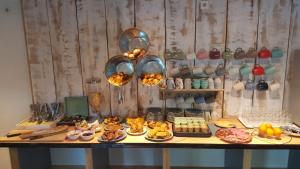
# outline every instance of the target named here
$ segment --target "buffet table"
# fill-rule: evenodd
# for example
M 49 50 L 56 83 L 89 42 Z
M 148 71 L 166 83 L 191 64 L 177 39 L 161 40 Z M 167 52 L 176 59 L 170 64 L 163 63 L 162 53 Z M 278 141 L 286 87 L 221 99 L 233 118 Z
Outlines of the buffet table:
M 37 166 L 39 168 L 51 168 L 50 161 L 49 148 L 85 148 L 87 165 L 86 163 L 86 168 L 106 168 L 108 165 L 108 148 L 162 148 L 163 168 L 165 169 L 170 168 L 169 163 L 169 155 L 168 148 L 197 148 L 226 149 L 225 156 L 235 157 L 234 161 L 241 161 L 241 163 L 232 162 L 228 157 L 224 164 L 228 167 L 234 167 L 247 169 L 251 168 L 251 149 L 291 149 L 289 166 L 294 166 L 297 161 L 292 159 L 299 155 L 298 151 L 293 149 L 300 149 L 300 138 L 292 137 L 286 144 L 269 143 L 254 137 L 250 143 L 246 144 L 230 144 L 223 141 L 213 135 L 213 136 L 207 138 L 185 137 L 173 137 L 171 140 L 163 142 L 154 142 L 146 140 L 143 135 L 141 136 L 132 136 L 128 135 L 125 139 L 116 143 L 100 143 L 97 139 L 101 134 L 101 132 L 96 134 L 95 138 L 90 141 L 72 141 L 64 140 L 66 133 L 59 134 L 31 141 L 24 141 L 17 137 L 13 137 L 9 138 L 3 137 L 0 138 L 0 147 L 9 147 L 13 169 L 22 169 L 22 166 L 30 166 L 31 169 L 37 168 L 30 163 L 32 160 L 41 159 L 40 161 L 45 161 Z M 237 128 L 243 128 L 244 126 L 236 119 L 229 119 L 236 124 Z M 209 125 L 213 133 L 217 128 L 212 124 Z M 252 132 L 250 128 L 248 132 Z

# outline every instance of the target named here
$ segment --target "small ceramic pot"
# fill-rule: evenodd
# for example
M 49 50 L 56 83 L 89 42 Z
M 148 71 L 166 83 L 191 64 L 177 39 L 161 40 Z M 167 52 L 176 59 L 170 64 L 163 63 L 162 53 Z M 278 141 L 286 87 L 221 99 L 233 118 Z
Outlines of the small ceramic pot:
M 170 76 L 167 80 L 167 89 L 174 89 L 175 87 L 175 83 L 173 78 L 171 77 Z
M 201 85 L 200 80 L 201 79 L 193 79 L 192 84 L 192 88 L 197 89 L 199 89 Z
M 194 53 L 190 53 L 186 55 L 187 60 L 192 60 L 196 59 L 196 54 Z
M 236 59 L 241 59 L 245 58 L 245 52 L 242 48 L 238 48 L 235 50 L 234 57 Z
M 269 64 L 269 65 L 265 67 L 265 74 L 267 75 L 271 75 L 275 73 L 276 71 L 275 65 L 274 67 L 272 64 Z
M 268 87 L 268 83 L 261 79 L 261 81 L 260 79 L 257 85 L 256 84 L 256 89 L 260 91 L 264 91 L 268 90 L 269 86 Z
M 217 76 L 224 76 L 225 72 L 225 69 L 224 64 L 219 64 L 216 69 L 215 72 Z
M 173 67 L 175 68 L 171 68 L 170 71 L 170 75 L 173 76 L 174 76 L 180 73 L 180 71 L 179 67 Z
M 209 104 L 214 103 L 216 98 L 215 95 L 209 94 L 204 97 L 206 103 Z
M 249 65 L 245 64 L 244 64 L 240 67 L 239 71 L 241 76 L 245 77 L 249 76 L 249 75 L 251 71 Z
M 209 55 L 210 59 L 220 59 L 221 57 L 220 51 L 218 49 L 214 48 L 209 52 Z
M 174 60 L 175 59 L 180 59 L 181 60 L 186 59 L 186 56 L 184 52 L 180 49 L 176 48 L 173 53 Z
M 195 99 L 195 103 L 198 104 L 200 104 L 205 103 L 205 99 L 203 95 L 199 95 L 194 98 Z
M 178 96 L 178 98 L 177 96 L 175 100 L 176 104 L 181 104 L 185 102 L 184 98 L 182 96 Z
M 248 80 L 247 81 L 245 85 L 245 90 L 253 91 L 257 88 L 256 87 L 255 83 L 251 80 L 250 79 Z
M 264 73 L 264 68 L 261 66 L 257 64 L 255 65 L 254 66 L 252 70 L 252 74 L 256 76 L 259 76 L 264 75 L 265 71 Z
M 231 66 L 228 71 L 228 75 L 233 78 L 237 76 L 238 76 L 239 72 L 239 68 L 237 67 L 235 67 Z
M 244 89 L 244 83 L 240 81 L 239 81 L 235 82 L 235 84 L 233 86 L 233 90 L 238 91 L 236 92 L 241 91 Z
M 214 85 L 214 80 L 212 78 L 208 78 L 208 82 L 209 86 L 208 88 L 210 89 L 214 89 L 215 88 Z
M 266 59 L 270 58 L 272 54 L 270 50 L 269 51 L 266 47 L 262 47 L 260 51 L 258 53 L 259 58 Z
M 178 89 L 183 89 L 184 87 L 183 83 L 183 79 L 181 78 L 176 78 L 175 81 L 175 88 Z
M 197 59 L 201 60 L 209 58 L 208 57 L 208 52 L 204 49 L 200 49 L 197 53 L 196 55 Z
M 194 97 L 193 96 L 189 96 L 185 98 L 185 103 L 190 104 L 196 103 L 195 102 Z
M 195 74 L 199 74 L 203 73 L 203 68 L 201 67 L 193 67 L 192 69 L 192 73 Z
M 218 77 L 214 79 L 214 86 L 216 89 L 220 89 L 224 87 L 223 86 L 221 78 Z
M 256 50 L 254 49 L 256 48 L 251 48 L 253 47 L 249 48 L 246 54 L 246 58 L 256 58 L 258 54 Z
M 187 89 L 191 89 L 192 87 L 192 82 L 190 78 L 186 78 L 184 81 L 184 88 Z
M 270 84 L 269 87 L 270 91 L 274 92 L 279 90 L 280 88 L 280 83 L 276 82 L 274 82 Z
M 225 60 L 229 60 L 233 58 L 233 52 L 228 48 L 226 48 L 222 55 Z
M 201 78 L 200 85 L 202 89 L 207 89 L 209 86 L 208 80 L 203 78 L 202 80 Z
M 283 50 L 278 47 L 274 47 L 272 50 L 272 58 L 281 58 L 283 55 Z
M 215 72 L 215 68 L 209 64 L 204 68 L 204 73 L 208 75 L 210 75 L 214 73 Z
M 183 76 L 187 76 L 192 75 L 192 69 L 190 67 L 186 66 L 182 66 L 180 69 L 180 75 Z

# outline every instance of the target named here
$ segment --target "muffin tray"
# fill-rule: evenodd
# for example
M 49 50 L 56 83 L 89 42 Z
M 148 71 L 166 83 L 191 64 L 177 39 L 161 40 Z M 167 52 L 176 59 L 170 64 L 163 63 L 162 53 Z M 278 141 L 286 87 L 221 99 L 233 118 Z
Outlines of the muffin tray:
M 212 133 L 209 127 L 208 125 L 208 131 L 207 133 L 201 132 L 177 132 L 175 131 L 175 127 L 173 123 L 172 127 L 173 131 L 173 135 L 177 137 L 211 137 L 212 135 Z

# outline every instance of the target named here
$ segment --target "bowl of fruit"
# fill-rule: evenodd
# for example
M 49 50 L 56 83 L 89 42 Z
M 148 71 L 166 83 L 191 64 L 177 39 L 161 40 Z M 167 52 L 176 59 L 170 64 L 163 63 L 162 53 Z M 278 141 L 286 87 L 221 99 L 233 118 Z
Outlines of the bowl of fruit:
M 272 124 L 268 123 L 263 123 L 259 126 L 258 131 L 258 136 L 263 138 L 274 139 L 278 139 L 280 140 L 283 133 L 282 129 L 278 127 L 273 127 Z

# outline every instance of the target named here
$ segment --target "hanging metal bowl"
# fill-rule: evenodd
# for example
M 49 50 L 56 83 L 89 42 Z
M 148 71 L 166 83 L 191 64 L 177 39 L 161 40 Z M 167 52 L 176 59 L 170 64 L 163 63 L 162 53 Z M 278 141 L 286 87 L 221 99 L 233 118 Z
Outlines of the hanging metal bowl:
M 149 86 L 153 86 L 157 85 L 163 80 L 165 73 L 166 69 L 164 64 L 160 57 L 153 55 L 147 55 L 140 59 L 139 58 L 136 68 L 136 72 L 138 77 L 144 85 Z
M 121 33 L 119 40 L 119 46 L 122 53 L 126 56 L 131 59 L 138 59 L 139 57 L 143 57 L 147 51 L 149 46 L 149 39 L 148 34 L 136 28 L 130 28 Z
M 134 72 L 134 68 L 133 64 L 130 59 L 129 59 L 126 57 L 121 55 L 117 55 L 109 59 L 105 66 L 105 75 L 109 83 L 115 86 L 119 86 L 118 87 L 122 86 L 126 84 L 132 79 Z

